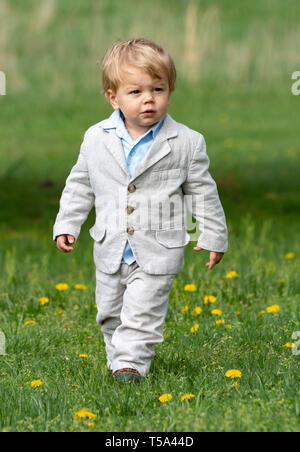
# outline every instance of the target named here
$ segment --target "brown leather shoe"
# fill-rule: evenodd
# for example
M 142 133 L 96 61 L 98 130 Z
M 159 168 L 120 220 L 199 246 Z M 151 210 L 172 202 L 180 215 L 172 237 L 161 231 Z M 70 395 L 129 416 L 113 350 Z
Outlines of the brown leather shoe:
M 137 370 L 129 368 L 124 368 L 116 370 L 113 374 L 113 375 L 118 383 L 128 382 L 131 381 L 136 382 L 140 382 L 142 378 L 142 377 Z

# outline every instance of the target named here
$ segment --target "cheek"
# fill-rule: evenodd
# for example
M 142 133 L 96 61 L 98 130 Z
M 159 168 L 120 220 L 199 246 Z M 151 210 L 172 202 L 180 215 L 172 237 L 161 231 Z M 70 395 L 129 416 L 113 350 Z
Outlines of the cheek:
M 134 116 L 138 110 L 138 107 L 133 103 L 127 102 L 123 104 L 123 108 L 122 111 L 123 111 L 125 115 L 130 116 Z
M 169 104 L 169 102 L 168 98 L 163 98 L 165 99 L 160 99 L 159 103 L 162 109 L 163 108 L 167 108 Z
M 130 102 L 130 103 L 128 102 L 126 106 L 127 110 L 133 113 L 137 110 L 139 109 L 139 103 L 137 102 Z

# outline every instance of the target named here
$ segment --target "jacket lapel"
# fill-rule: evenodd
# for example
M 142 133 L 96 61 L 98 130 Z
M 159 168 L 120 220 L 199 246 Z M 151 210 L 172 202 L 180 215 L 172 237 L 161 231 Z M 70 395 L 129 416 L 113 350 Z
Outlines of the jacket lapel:
M 124 154 L 121 139 L 116 135 L 116 131 L 115 129 L 111 129 L 109 130 L 104 130 L 103 143 L 112 154 L 124 172 L 127 176 L 129 179 L 129 174 L 128 172 L 127 165 Z
M 167 114 L 163 124 L 151 147 L 144 158 L 141 162 L 133 176 L 131 181 L 135 179 L 151 167 L 160 160 L 171 152 L 171 147 L 168 141 L 169 138 L 174 137 L 178 135 L 176 124 L 176 122 Z
M 131 180 L 131 181 L 135 179 L 164 157 L 171 152 L 171 148 L 167 140 L 161 142 L 156 139 L 136 170 Z
M 135 179 L 165 156 L 171 152 L 171 148 L 168 139 L 172 137 L 176 137 L 178 134 L 176 125 L 176 121 L 173 120 L 170 115 L 167 114 L 163 124 L 151 147 L 137 169 L 131 180 Z M 108 130 L 104 130 L 103 139 L 103 143 L 112 154 L 128 178 L 129 175 L 121 141 L 117 135 L 115 129 L 110 129 Z M 105 124 L 104 120 L 101 124 Z

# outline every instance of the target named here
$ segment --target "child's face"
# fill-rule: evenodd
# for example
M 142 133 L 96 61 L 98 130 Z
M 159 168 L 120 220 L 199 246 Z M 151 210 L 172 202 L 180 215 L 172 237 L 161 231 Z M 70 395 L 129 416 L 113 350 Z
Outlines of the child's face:
M 149 74 L 142 70 L 131 66 L 127 66 L 124 71 L 124 79 L 118 88 L 116 92 L 110 89 L 106 92 L 106 96 L 115 110 L 120 109 L 124 115 L 125 119 L 125 124 L 131 135 L 135 138 L 149 130 L 152 126 L 165 116 L 169 103 L 169 98 L 170 94 L 167 77 L 164 75 L 162 79 L 153 79 Z

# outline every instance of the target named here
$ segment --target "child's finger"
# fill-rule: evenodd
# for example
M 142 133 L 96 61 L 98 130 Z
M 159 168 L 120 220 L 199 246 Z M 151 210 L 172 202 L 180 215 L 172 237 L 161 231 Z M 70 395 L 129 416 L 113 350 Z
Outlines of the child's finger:
M 211 252 L 210 257 L 210 261 L 205 264 L 209 269 L 211 269 L 217 264 L 221 261 L 222 257 L 222 255 Z
M 65 244 L 63 244 L 62 248 L 61 246 L 62 251 L 67 252 L 72 252 L 73 250 L 73 246 L 69 246 Z
M 56 238 L 56 244 L 59 249 L 61 249 L 64 245 L 64 238 L 61 236 L 60 236 Z
M 198 251 L 202 250 L 202 248 L 197 246 L 196 245 L 193 249 L 196 251 Z
M 214 258 L 210 257 L 210 261 L 205 264 L 208 268 L 210 270 L 212 269 L 217 262 L 216 261 Z
M 58 237 L 56 242 L 59 249 L 64 252 L 69 252 L 73 251 L 73 247 L 72 246 L 68 246 L 68 239 L 66 235 L 62 236 L 60 236 Z
M 65 242 L 64 240 L 63 248 L 65 252 L 69 252 L 73 251 L 73 244 L 74 240 L 73 236 L 69 235 L 65 236 Z
M 71 235 L 67 235 L 66 240 L 66 244 L 69 245 L 73 245 L 75 241 L 75 238 Z

